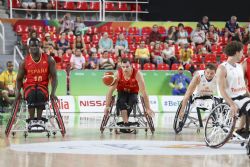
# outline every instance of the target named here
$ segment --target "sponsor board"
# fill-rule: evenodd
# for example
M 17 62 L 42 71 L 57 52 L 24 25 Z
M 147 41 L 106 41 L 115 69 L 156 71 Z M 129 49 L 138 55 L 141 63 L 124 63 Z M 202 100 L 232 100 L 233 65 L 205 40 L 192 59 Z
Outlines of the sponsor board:
M 164 112 L 176 112 L 177 109 L 183 98 L 183 96 L 161 96 L 161 100 L 162 110 Z
M 134 140 L 92 140 L 90 141 L 75 141 L 53 142 L 42 143 L 26 144 L 11 144 L 10 147 L 11 150 L 23 152 L 50 153 L 57 153 L 89 155 L 174 155 L 178 156 L 209 155 L 228 155 L 241 154 L 245 155 L 246 151 L 244 147 L 242 147 L 238 144 L 229 143 L 225 145 L 219 149 L 212 149 L 206 146 L 205 142 L 187 141 L 158 141 Z
M 66 113 L 75 112 L 75 101 L 73 96 L 58 96 L 58 99 L 57 104 L 59 108 L 61 113 Z M 50 104 L 50 108 L 52 109 L 52 107 Z

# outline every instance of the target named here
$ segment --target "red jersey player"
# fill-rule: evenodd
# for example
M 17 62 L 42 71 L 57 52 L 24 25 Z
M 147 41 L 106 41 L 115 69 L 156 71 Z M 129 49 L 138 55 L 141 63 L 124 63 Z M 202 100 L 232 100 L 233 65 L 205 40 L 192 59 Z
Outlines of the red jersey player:
M 31 39 L 29 42 L 29 52 L 30 52 L 20 64 L 17 76 L 16 87 L 16 98 L 19 98 L 21 96 L 20 91 L 23 87 L 24 95 L 24 99 L 27 101 L 30 118 L 28 120 L 29 124 L 28 128 L 30 131 L 33 125 L 39 125 L 43 126 L 44 122 L 42 119 L 42 112 L 45 108 L 45 102 L 48 101 L 49 96 L 48 87 L 49 78 L 51 78 L 51 88 L 52 86 L 50 97 L 57 99 L 55 95 L 58 80 L 57 82 L 56 65 L 54 59 L 46 54 L 40 52 L 40 41 L 36 39 Z M 37 109 L 37 118 L 35 118 L 35 109 Z
M 131 62 L 127 59 L 126 58 L 121 60 L 121 68 L 117 71 L 116 76 L 116 82 L 111 86 L 110 87 L 106 97 L 106 107 L 104 113 L 106 115 L 107 115 L 110 109 L 111 98 L 113 93 L 116 88 L 118 93 L 117 104 L 117 111 L 122 114 L 121 115 L 123 120 L 124 126 L 129 126 L 129 124 L 128 120 L 131 110 L 132 112 L 132 107 L 137 101 L 137 96 L 140 90 L 140 92 L 145 102 L 146 111 L 151 118 L 154 114 L 150 107 L 149 99 L 146 91 L 145 86 L 144 80 L 142 75 L 141 72 L 132 67 Z M 121 131 L 130 131 L 126 129 L 125 129 L 121 129 Z

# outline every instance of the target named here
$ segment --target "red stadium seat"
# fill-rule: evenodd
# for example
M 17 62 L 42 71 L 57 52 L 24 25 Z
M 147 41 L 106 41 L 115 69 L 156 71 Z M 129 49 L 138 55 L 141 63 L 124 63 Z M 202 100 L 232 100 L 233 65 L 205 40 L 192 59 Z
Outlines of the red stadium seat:
M 206 64 L 200 64 L 199 67 L 200 70 L 205 70 L 206 66 Z
M 113 27 L 109 26 L 103 26 L 98 29 L 99 30 L 99 34 L 100 32 L 101 34 L 105 32 L 106 32 L 111 36 L 112 36 L 114 32 Z
M 134 55 L 131 53 L 127 54 L 124 54 L 120 57 L 124 58 L 128 58 L 131 62 L 134 62 Z
M 32 25 L 31 28 L 32 29 L 36 31 L 38 33 L 43 33 L 43 27 L 42 26 Z
M 169 70 L 169 65 L 167 64 L 158 64 L 157 69 L 158 70 Z
M 128 35 L 139 35 L 140 31 L 137 27 L 129 27 L 128 30 Z
M 131 53 L 135 53 L 136 49 L 137 49 L 137 45 L 129 45 L 130 54 Z
M 122 33 L 125 35 L 126 35 L 126 28 L 122 26 L 120 26 L 116 28 L 115 31 L 115 35 L 118 35 Z
M 12 8 L 20 8 L 21 7 L 21 3 L 20 0 L 12 0 Z M 8 0 L 8 8 L 10 8 L 10 0 Z
M 63 9 L 70 10 L 75 10 L 75 6 L 74 2 L 66 1 L 65 0 L 63 7 Z
M 160 34 L 165 36 L 166 34 L 166 28 L 162 26 L 159 26 L 158 29 L 158 31 Z
M 202 63 L 202 56 L 198 54 L 194 54 L 192 57 L 193 64 L 194 63 L 198 64 L 196 63 Z
M 25 45 L 27 44 L 27 39 L 29 38 L 29 34 L 27 33 L 23 33 L 21 37 L 22 44 Z
M 114 3 L 110 2 L 106 2 L 105 5 L 105 10 L 108 11 L 115 11 L 116 10 L 115 7 Z
M 75 38 L 74 34 L 69 34 L 71 35 L 67 35 L 66 38 L 70 43 L 70 44 L 74 43 L 74 41 L 76 37 Z
M 144 63 L 143 69 L 146 70 L 155 70 L 156 69 L 155 64 L 150 63 L 146 63 L 145 65 Z
M 171 70 L 178 70 L 178 69 L 180 65 L 181 64 L 174 63 L 173 65 L 172 63 Z
M 97 34 L 98 32 L 97 28 L 93 26 L 90 26 L 92 27 L 88 27 L 90 28 L 88 29 L 86 34 L 91 35 Z
M 29 28 L 25 25 L 17 25 L 15 30 L 17 34 L 18 35 L 22 35 L 24 33 L 28 33 L 29 32 Z
M 131 11 L 142 11 L 141 6 L 140 4 L 135 5 L 137 4 L 131 4 Z M 136 6 L 137 6 L 137 7 L 136 8 Z
M 205 57 L 205 62 L 207 63 L 211 62 L 209 63 L 216 63 L 217 62 L 216 57 L 216 55 L 214 54 L 206 54 Z
M 100 3 L 98 2 L 90 2 L 89 5 L 89 9 L 95 11 L 99 11 L 100 9 Z
M 148 36 L 151 32 L 152 31 L 151 27 L 143 27 L 142 30 L 141 35 L 144 36 L 144 35 Z
M 54 33 L 56 33 L 56 27 L 52 26 L 45 26 L 45 32 Z
M 100 36 L 96 34 L 97 35 L 93 35 L 92 38 L 92 43 L 94 44 L 98 44 L 100 39 Z
M 227 55 L 223 54 L 221 54 L 220 57 L 220 62 L 223 62 L 227 61 L 227 57 L 228 59 Z
M 132 67 L 139 70 L 141 69 L 141 65 L 137 63 L 132 63 Z
M 83 37 L 83 39 L 85 44 L 89 44 L 91 41 L 90 36 L 86 35 Z
M 189 36 L 191 34 L 193 30 L 192 27 L 186 26 L 184 28 L 188 33 Z
M 125 3 L 119 2 L 118 5 L 118 10 L 121 11 L 128 11 L 128 7 L 127 3 Z
M 88 10 L 88 3 L 86 2 L 77 2 L 77 6 L 76 9 L 79 10 Z

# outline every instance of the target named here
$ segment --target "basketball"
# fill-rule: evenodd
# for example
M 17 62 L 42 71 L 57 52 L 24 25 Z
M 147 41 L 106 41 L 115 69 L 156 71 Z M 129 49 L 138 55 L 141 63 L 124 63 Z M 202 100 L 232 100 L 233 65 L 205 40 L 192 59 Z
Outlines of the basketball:
M 103 83 L 107 86 L 111 86 L 115 83 L 116 79 L 113 72 L 109 71 L 110 72 L 105 72 L 103 78 L 102 77 Z

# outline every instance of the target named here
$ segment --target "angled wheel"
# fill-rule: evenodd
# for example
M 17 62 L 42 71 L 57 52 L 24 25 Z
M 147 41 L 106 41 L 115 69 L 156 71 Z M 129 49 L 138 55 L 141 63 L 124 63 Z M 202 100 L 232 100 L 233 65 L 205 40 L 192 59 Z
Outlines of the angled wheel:
M 182 106 L 182 100 L 178 107 L 174 120 L 174 122 L 173 127 L 176 134 L 177 134 L 182 131 L 183 127 L 184 126 L 190 111 L 190 109 L 192 102 L 192 97 L 190 97 L 184 110 L 184 115 L 182 119 L 179 119 L 180 110 Z
M 207 145 L 208 146 L 214 148 L 218 148 L 224 145 L 231 137 L 233 133 L 233 131 L 235 127 L 236 121 L 236 117 L 232 116 L 232 114 L 230 108 L 227 104 L 223 103 L 221 103 L 213 108 L 209 115 L 209 116 L 206 122 L 205 129 L 205 141 Z
M 112 96 L 111 103 L 111 105 L 110 110 L 108 115 L 104 115 L 101 123 L 100 130 L 102 134 L 104 130 L 106 125 L 107 125 L 108 121 L 110 117 L 110 112 L 111 114 L 114 104 L 115 100 L 115 96 Z
M 56 116 L 56 120 L 58 124 L 58 126 L 61 132 L 61 133 L 63 137 L 66 133 L 66 131 L 62 117 L 57 103 L 56 103 L 55 99 L 52 98 L 51 100 L 52 108 L 54 112 L 54 113 Z
M 141 101 L 143 109 L 144 115 L 147 121 L 149 127 L 152 134 L 154 134 L 155 130 L 154 123 L 153 124 L 153 119 L 146 113 L 146 109 L 145 104 L 143 97 L 140 96 Z
M 14 104 L 14 106 L 11 113 L 11 116 L 6 127 L 5 134 L 7 137 L 8 137 L 13 125 L 15 122 L 17 114 L 20 108 L 21 102 L 21 96 Z

